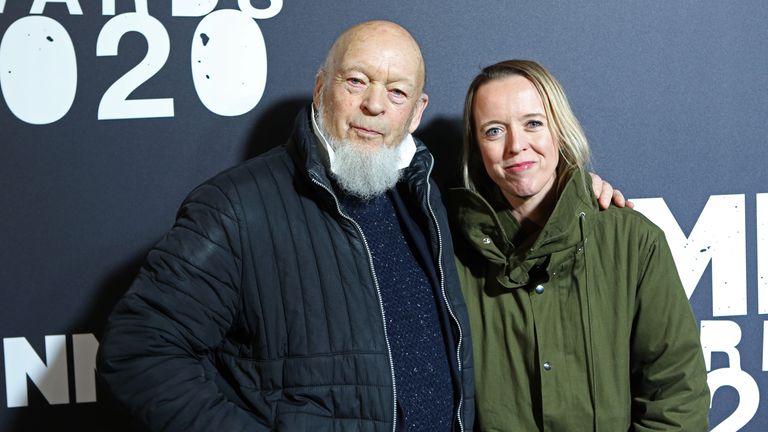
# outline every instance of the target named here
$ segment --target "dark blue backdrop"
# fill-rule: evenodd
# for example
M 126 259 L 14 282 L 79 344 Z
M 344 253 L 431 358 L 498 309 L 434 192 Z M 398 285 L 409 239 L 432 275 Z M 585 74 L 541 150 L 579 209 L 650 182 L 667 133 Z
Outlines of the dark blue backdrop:
M 350 0 L 330 2 L 264 1 L 148 1 L 0 0 L 0 335 L 3 339 L 0 403 L 0 430 L 130 430 L 130 422 L 93 383 L 93 355 L 106 314 L 130 283 L 147 250 L 172 223 L 177 206 L 191 188 L 221 170 L 284 141 L 298 108 L 309 101 L 316 70 L 337 33 L 356 22 L 377 18 L 393 19 L 410 30 L 421 44 L 427 65 L 430 103 L 418 134 L 437 155 L 439 180 L 449 182 L 460 143 L 460 112 L 466 85 L 481 66 L 507 58 L 532 58 L 544 64 L 561 80 L 593 146 L 595 170 L 617 186 L 666 231 L 700 325 L 714 396 L 710 418 L 714 431 L 766 430 L 768 412 L 759 395 L 768 391 L 765 315 L 768 311 L 768 174 L 765 169 L 768 108 L 768 5 L 758 0 L 731 2 L 685 0 L 633 2 L 589 1 L 484 1 L 467 3 Z

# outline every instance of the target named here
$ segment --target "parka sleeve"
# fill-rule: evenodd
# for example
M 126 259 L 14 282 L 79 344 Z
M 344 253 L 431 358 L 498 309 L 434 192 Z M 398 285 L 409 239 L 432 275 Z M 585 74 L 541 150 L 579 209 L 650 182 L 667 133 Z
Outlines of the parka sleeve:
M 632 389 L 632 405 L 633 426 L 635 431 L 678 431 L 695 432 L 707 430 L 710 395 L 707 383 L 707 375 L 695 319 L 681 282 L 670 250 L 662 231 L 657 228 L 649 235 L 647 252 L 637 288 L 631 345 Z
M 241 234 L 237 216 L 229 198 L 217 185 L 205 184 L 191 193 L 180 208 L 174 226 L 150 252 L 137 278 L 111 314 L 101 339 L 97 359 L 97 373 L 117 400 L 153 431 L 252 431 L 269 430 L 255 416 L 229 401 L 206 371 L 212 368 L 207 354 L 221 342 L 235 321 L 238 310 L 241 273 Z

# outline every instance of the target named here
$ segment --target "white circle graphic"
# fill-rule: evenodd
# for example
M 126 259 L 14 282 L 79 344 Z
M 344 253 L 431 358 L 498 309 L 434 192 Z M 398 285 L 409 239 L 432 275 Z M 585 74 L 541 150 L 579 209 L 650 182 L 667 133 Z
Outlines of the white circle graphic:
M 211 112 L 224 116 L 236 116 L 249 112 L 257 105 L 263 94 L 267 77 L 267 59 L 265 42 L 258 26 L 253 19 L 241 11 L 229 9 L 224 9 L 213 12 L 202 19 L 195 31 L 191 49 L 191 68 L 195 89 L 201 101 Z
M 77 65 L 74 47 L 68 32 L 60 23 L 46 16 L 28 16 L 19 19 L 9 26 L 0 43 L 0 85 L 6 102 L 11 112 L 22 121 L 37 125 L 50 124 L 62 118 L 70 109 L 74 100 L 77 88 Z

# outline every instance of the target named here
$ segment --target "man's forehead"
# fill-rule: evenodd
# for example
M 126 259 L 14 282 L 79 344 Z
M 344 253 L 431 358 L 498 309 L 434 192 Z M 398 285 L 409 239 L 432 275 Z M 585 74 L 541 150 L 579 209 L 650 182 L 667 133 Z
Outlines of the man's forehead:
M 370 76 L 386 76 L 386 81 L 407 81 L 413 85 L 417 82 L 421 67 L 421 57 L 412 51 L 398 47 L 379 47 L 372 45 L 351 44 L 342 55 L 337 67 L 339 73 L 344 73 L 357 71 Z
M 413 86 L 417 84 L 418 68 L 409 65 L 409 67 L 398 67 L 397 65 L 383 64 L 380 62 L 368 61 L 372 59 L 361 58 L 355 59 L 349 58 L 339 64 L 336 72 L 340 75 L 345 75 L 351 73 L 362 73 L 371 79 L 382 80 L 389 83 L 400 82 Z
M 422 87 L 424 78 L 424 68 L 423 59 L 418 45 L 409 32 L 395 23 L 384 21 L 372 21 L 350 28 L 335 41 L 326 63 L 326 71 L 333 75 L 340 75 L 354 71 L 360 72 L 380 81 L 391 82 L 404 82 L 413 87 Z

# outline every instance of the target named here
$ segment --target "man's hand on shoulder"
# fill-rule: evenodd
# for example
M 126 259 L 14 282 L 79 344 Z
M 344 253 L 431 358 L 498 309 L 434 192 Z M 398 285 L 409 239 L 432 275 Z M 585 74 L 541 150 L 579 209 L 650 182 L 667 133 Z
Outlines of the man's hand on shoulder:
M 624 207 L 633 208 L 635 204 L 631 201 L 626 199 L 618 189 L 614 189 L 611 184 L 604 180 L 596 174 L 591 172 L 593 190 L 598 201 L 599 207 L 602 209 L 607 209 L 612 202 L 617 207 Z

